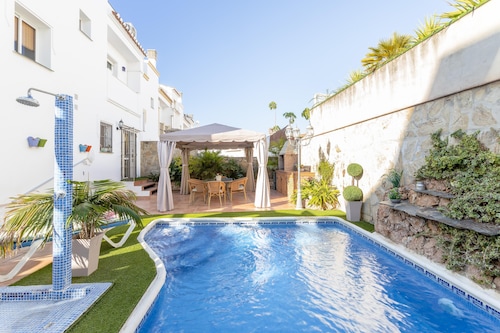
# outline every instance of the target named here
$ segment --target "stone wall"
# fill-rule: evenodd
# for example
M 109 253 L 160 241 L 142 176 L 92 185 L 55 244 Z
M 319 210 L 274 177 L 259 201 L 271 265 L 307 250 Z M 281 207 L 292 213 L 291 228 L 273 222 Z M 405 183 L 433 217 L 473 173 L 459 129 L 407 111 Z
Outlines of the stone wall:
M 341 190 L 352 182 L 346 171 L 347 165 L 353 162 L 361 164 L 365 171 L 358 184 L 364 192 L 362 219 L 375 224 L 377 208 L 389 185 L 384 179 L 391 167 L 403 170 L 403 184 L 414 183 L 414 172 L 422 165 L 431 145 L 431 134 L 441 129 L 444 137 L 460 129 L 468 133 L 480 131 L 479 139 L 493 152 L 500 152 L 499 138 L 500 110 L 500 21 L 494 17 L 494 11 L 500 12 L 500 2 L 490 1 L 470 15 L 466 16 L 431 38 L 418 45 L 350 87 L 313 108 L 310 121 L 315 133 L 311 143 L 302 149 L 302 163 L 312 166 L 314 172 L 322 156 L 335 165 L 334 184 Z M 342 208 L 346 207 L 341 199 Z
M 390 204 L 380 204 L 377 213 L 377 222 L 375 225 L 375 231 L 394 242 L 403 245 L 410 250 L 416 253 L 424 256 L 437 263 L 444 264 L 443 252 L 438 243 L 438 239 L 444 237 L 449 237 L 443 232 L 441 223 L 431 219 L 420 216 L 415 216 Z M 437 191 L 441 192 L 448 189 L 439 186 L 443 183 L 432 181 L 426 184 L 431 191 L 419 192 L 414 190 L 414 185 L 412 184 L 401 190 L 404 199 L 407 200 L 408 204 L 417 208 L 434 208 L 447 205 L 450 200 L 446 198 L 432 195 L 433 191 Z M 500 277 L 484 277 L 475 266 L 469 265 L 461 272 L 459 272 L 473 281 L 479 282 L 486 287 L 490 287 L 495 289 L 500 292 Z M 500 270 L 500 263 L 496 267 Z
M 156 173 L 159 174 L 160 170 L 159 163 L 157 146 L 158 142 L 156 141 L 143 141 L 140 148 L 141 150 L 141 165 L 140 167 L 141 173 L 140 177 L 146 177 L 152 173 Z

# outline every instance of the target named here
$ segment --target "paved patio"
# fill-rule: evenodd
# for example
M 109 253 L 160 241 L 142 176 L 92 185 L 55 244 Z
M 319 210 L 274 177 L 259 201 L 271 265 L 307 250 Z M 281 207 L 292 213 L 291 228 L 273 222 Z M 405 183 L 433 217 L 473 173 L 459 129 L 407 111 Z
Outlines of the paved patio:
M 226 202 L 223 201 L 221 206 L 217 197 L 212 197 L 210 207 L 204 202 L 202 196 L 197 196 L 192 204 L 189 203 L 189 195 L 181 195 L 178 190 L 173 192 L 174 208 L 173 210 L 165 212 L 159 212 L 157 209 L 157 196 L 143 197 L 139 197 L 137 201 L 137 205 L 146 210 L 151 214 L 181 214 L 194 213 L 217 212 L 237 212 L 252 211 L 273 210 L 294 209 L 295 205 L 289 203 L 287 197 L 280 193 L 274 190 L 271 190 L 271 209 L 264 209 L 256 208 L 254 205 L 255 192 L 247 191 L 247 200 L 244 199 L 243 193 L 237 193 L 233 194 L 233 200 L 226 199 Z
M 136 204 L 151 214 L 183 214 L 194 213 L 217 212 L 240 212 L 251 211 L 274 210 L 293 209 L 296 207 L 289 203 L 287 197 L 274 190 L 271 190 L 271 209 L 258 209 L 254 205 L 255 192 L 247 192 L 247 201 L 242 193 L 233 194 L 233 201 L 227 200 L 220 205 L 218 198 L 212 198 L 210 208 L 199 195 L 193 203 L 189 203 L 189 195 L 182 195 L 177 191 L 173 191 L 174 201 L 174 210 L 166 212 L 161 212 L 157 211 L 157 198 L 155 195 L 148 197 L 138 197 Z M 39 249 L 17 275 L 11 280 L 0 282 L 0 286 L 7 286 L 44 267 L 52 262 L 52 244 L 48 243 L 43 249 Z M 14 255 L 8 258 L 0 258 L 0 275 L 5 275 L 21 260 L 23 255 L 28 251 L 28 248 L 23 248 Z

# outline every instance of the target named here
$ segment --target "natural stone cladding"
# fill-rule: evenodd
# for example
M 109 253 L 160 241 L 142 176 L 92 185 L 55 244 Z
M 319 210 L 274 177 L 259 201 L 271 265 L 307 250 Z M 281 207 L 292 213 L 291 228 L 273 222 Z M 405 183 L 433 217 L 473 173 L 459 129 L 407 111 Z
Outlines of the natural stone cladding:
M 446 185 L 442 182 L 432 181 L 426 181 L 427 191 L 416 191 L 413 184 L 402 189 L 404 203 L 396 206 L 388 201 L 381 201 L 377 213 L 377 222 L 375 226 L 375 231 L 394 242 L 404 246 L 413 252 L 424 256 L 437 263 L 444 264 L 443 253 L 436 240 L 444 234 L 441 228 L 442 223 L 435 220 L 441 220 L 450 225 L 456 224 L 461 228 L 467 229 L 471 225 L 484 234 L 498 233 L 500 228 L 498 225 L 490 225 L 468 221 L 460 221 L 449 219 L 443 216 L 435 217 L 430 214 L 426 217 L 426 210 L 446 205 L 450 199 L 450 195 L 443 191 L 447 189 Z M 475 267 L 469 266 L 461 273 L 474 281 L 481 281 L 491 286 L 500 292 L 500 277 L 485 279 Z

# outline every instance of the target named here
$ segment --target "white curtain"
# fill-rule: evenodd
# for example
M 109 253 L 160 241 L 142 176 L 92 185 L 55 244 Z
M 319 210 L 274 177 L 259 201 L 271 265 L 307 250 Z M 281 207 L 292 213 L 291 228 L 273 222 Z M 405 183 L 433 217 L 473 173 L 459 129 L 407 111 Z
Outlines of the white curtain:
M 185 195 L 189 194 L 189 189 L 188 180 L 190 179 L 189 168 L 189 154 L 190 150 L 186 148 L 183 148 L 181 153 L 182 165 L 181 183 L 180 188 L 180 194 L 185 194 Z
M 256 149 L 258 165 L 258 172 L 256 185 L 255 196 L 255 200 L 254 205 L 258 208 L 271 208 L 269 178 L 268 180 L 267 168 L 268 154 L 267 143 L 265 139 L 260 139 L 256 144 Z
M 246 175 L 248 180 L 247 181 L 246 189 L 250 191 L 255 191 L 255 178 L 253 170 L 253 148 L 245 148 L 245 152 L 247 164 L 247 171 Z
M 158 150 L 158 154 L 160 166 L 160 176 L 158 185 L 157 198 L 157 207 L 158 211 L 162 212 L 167 211 L 175 209 L 174 208 L 171 183 L 169 171 L 169 167 L 172 160 L 175 147 L 175 142 L 171 141 L 159 141 L 157 146 Z

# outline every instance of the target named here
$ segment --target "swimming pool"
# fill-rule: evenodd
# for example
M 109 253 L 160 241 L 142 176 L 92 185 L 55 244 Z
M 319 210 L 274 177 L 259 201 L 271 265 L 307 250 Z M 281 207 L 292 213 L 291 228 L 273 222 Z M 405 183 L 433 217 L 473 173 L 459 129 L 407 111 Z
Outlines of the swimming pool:
M 385 332 L 494 332 L 500 323 L 497 310 L 486 304 L 474 305 L 463 298 L 465 292 L 410 261 L 337 220 L 325 219 L 296 223 L 292 220 L 268 220 L 268 223 L 224 223 L 202 220 L 191 223 L 158 223 L 145 237 L 147 242 L 162 259 L 166 266 L 167 278 L 154 304 L 140 327 L 139 332 L 230 332 L 276 331 Z

